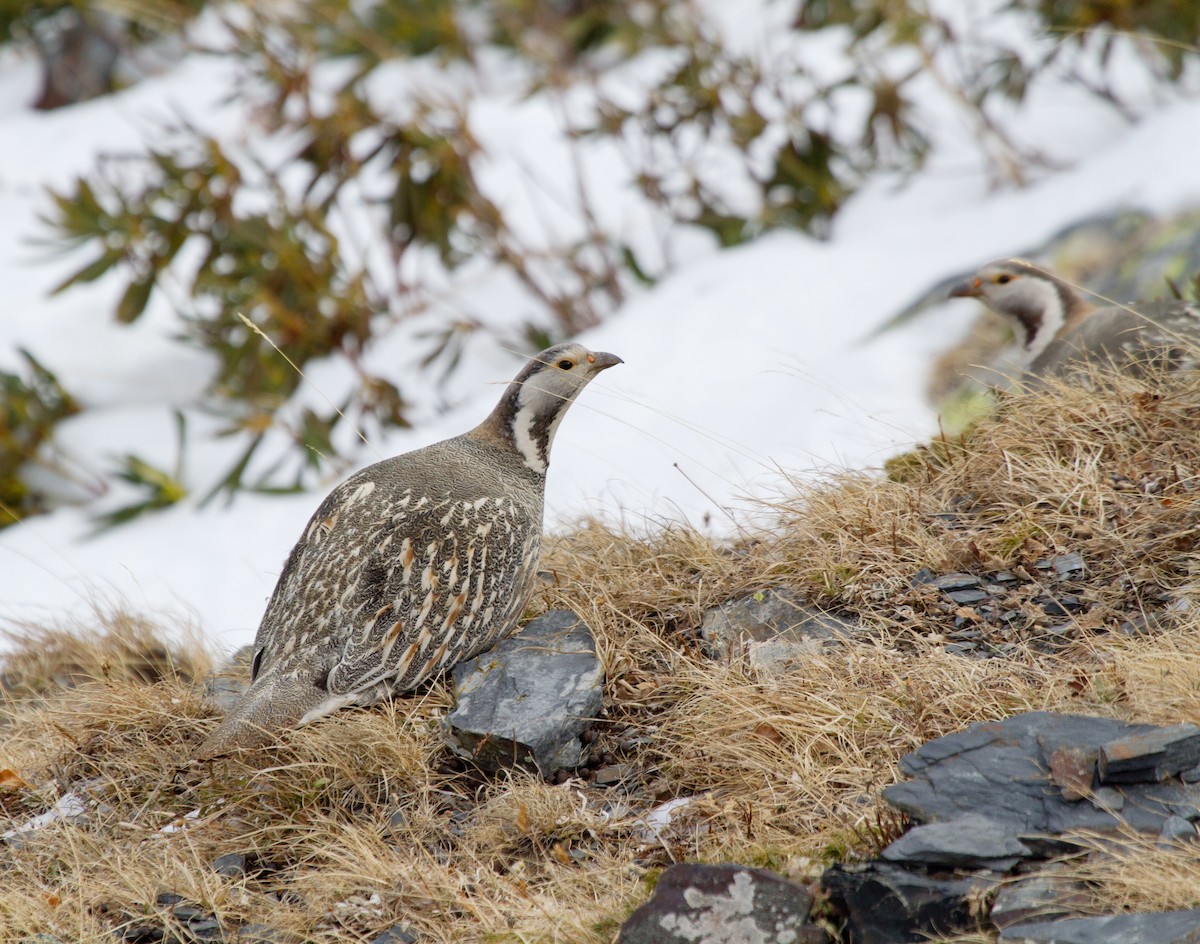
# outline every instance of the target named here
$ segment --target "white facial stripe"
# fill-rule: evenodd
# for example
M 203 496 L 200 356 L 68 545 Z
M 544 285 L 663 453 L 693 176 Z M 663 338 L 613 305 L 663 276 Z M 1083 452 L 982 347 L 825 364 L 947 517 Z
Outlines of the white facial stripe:
M 542 474 L 546 472 L 547 466 L 541 455 L 540 447 L 533 434 L 533 426 L 537 416 L 537 410 L 529 404 L 521 404 L 513 420 L 513 438 L 517 449 L 521 455 L 525 465 L 534 471 Z
M 512 422 L 513 441 L 527 468 L 544 475 L 548 467 L 546 461 L 557 429 L 568 407 L 581 388 L 576 382 L 552 374 L 548 376 L 535 375 L 521 387 L 518 397 L 518 407 Z M 548 417 L 550 421 L 545 427 L 545 442 L 540 442 L 534 425 Z
M 1027 344 L 1027 350 L 1030 358 L 1035 358 L 1052 342 L 1065 323 L 1065 314 L 1060 294 L 1052 283 L 1041 279 L 1026 279 L 1027 290 L 1031 290 L 1037 297 L 1036 305 L 1042 312 L 1041 324 Z

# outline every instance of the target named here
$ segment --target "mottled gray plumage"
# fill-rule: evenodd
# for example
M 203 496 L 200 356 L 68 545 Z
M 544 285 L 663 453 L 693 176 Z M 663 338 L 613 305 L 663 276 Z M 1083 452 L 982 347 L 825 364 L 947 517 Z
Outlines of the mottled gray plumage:
M 594 353 L 577 344 L 564 344 L 540 352 L 517 376 L 487 419 L 466 434 L 373 464 L 342 483 L 321 504 L 288 557 L 256 636 L 251 687 L 195 754 L 202 759 L 270 743 L 277 731 L 320 718 L 344 706 L 373 704 L 393 692 L 409 690 L 436 673 L 480 652 L 514 629 L 533 589 L 540 548 L 545 477 L 551 442 L 561 418 L 577 394 L 597 373 L 621 361 L 611 354 Z
M 1071 285 L 1043 269 L 1020 260 L 1007 260 L 990 264 L 951 289 L 951 297 L 975 297 L 991 310 L 1007 318 L 1013 325 L 1024 352 L 1025 380 L 1065 376 L 1085 364 L 1095 364 L 1137 374 L 1156 362 L 1170 369 L 1195 369 L 1200 363 L 1200 304 L 1184 300 L 1134 303 L 1127 307 L 1113 306 L 1098 308 L 1085 301 Z

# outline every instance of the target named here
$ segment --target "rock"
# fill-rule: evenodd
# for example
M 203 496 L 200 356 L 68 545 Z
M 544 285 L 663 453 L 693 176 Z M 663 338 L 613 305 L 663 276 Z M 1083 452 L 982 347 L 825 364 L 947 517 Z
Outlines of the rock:
M 999 883 L 1001 877 L 987 873 L 965 877 L 937 877 L 884 862 L 877 861 L 855 866 L 834 865 L 823 874 L 822 883 L 834 908 L 845 919 L 848 944 L 915 944 L 936 936 L 949 936 L 962 931 L 975 930 L 978 924 L 973 905 Z
M 927 743 L 901 760 L 901 768 L 914 779 L 885 788 L 884 798 L 918 823 L 884 850 L 880 859 L 857 869 L 835 867 L 826 873 L 825 883 L 832 901 L 846 915 L 852 941 L 918 941 L 917 935 L 946 934 L 973 929 L 968 919 L 982 894 L 996 892 L 990 918 L 1003 930 L 999 940 L 1085 944 L 1191 941 L 1200 944 L 1200 911 L 1096 918 L 1077 916 L 1086 905 L 1079 883 L 1037 870 L 1041 860 L 1071 850 L 1071 834 L 1126 834 L 1131 829 L 1158 837 L 1161 844 L 1196 839 L 1200 812 L 1200 786 L 1176 775 L 1196 770 L 1200 727 L 1184 724 L 1168 727 L 1123 723 L 1114 719 L 1032 712 L 992 723 L 980 723 Z M 998 871 L 1016 869 L 1024 874 L 1018 881 L 1002 881 Z M 886 936 L 889 925 L 898 929 L 895 936 Z M 973 875 L 952 874 L 974 868 Z
M 634 911 L 619 931 L 618 944 L 819 944 L 825 940 L 824 932 L 808 922 L 813 896 L 804 886 L 793 883 L 767 870 L 736 865 L 708 865 L 691 863 L 674 865 L 661 874 L 651 899 Z
M 1033 920 L 1044 921 L 1071 915 L 1090 902 L 1083 882 L 1040 873 L 1013 882 L 1007 882 L 998 887 L 990 913 L 991 921 L 1001 930 Z
M 632 764 L 607 764 L 597 769 L 592 782 L 598 786 L 611 786 L 633 778 L 638 773 L 638 768 Z
M 1030 850 L 997 822 L 982 814 L 966 814 L 949 823 L 936 823 L 914 827 L 882 851 L 881 858 L 893 863 L 917 863 L 955 868 L 986 869 L 999 872 L 1008 871 L 1024 858 L 1030 855 Z
M 386 930 L 371 940 L 370 944 L 416 944 L 418 938 L 407 925 L 397 925 Z
M 986 590 L 978 589 L 964 589 L 946 592 L 947 597 L 954 602 L 960 605 L 967 606 L 989 599 L 990 595 Z
M 203 689 L 205 698 L 224 712 L 230 711 L 250 685 L 250 670 L 254 649 L 253 645 L 246 645 L 237 650 L 219 670 L 205 679 Z
M 1080 597 L 1074 594 L 1066 593 L 1055 597 L 1041 596 L 1035 598 L 1034 602 L 1039 604 L 1046 615 L 1055 618 L 1069 617 L 1073 612 L 1078 612 L 1086 608 Z
M 1059 789 L 1064 800 L 1071 801 L 1079 800 L 1092 794 L 1098 751 L 1074 747 L 1064 747 L 1050 753 L 1048 760 L 1051 777 Z
M 400 834 L 408 830 L 409 826 L 408 820 L 403 810 L 396 809 L 390 812 L 384 821 L 382 830 L 385 835 L 395 835 Z
M 1090 799 L 1093 806 L 1097 809 L 1113 812 L 1120 812 L 1125 806 L 1125 797 L 1117 790 L 1110 787 L 1099 787 L 1091 794 Z
M 981 578 L 965 573 L 953 573 L 933 578 L 930 582 L 932 586 L 947 593 L 961 590 L 978 588 L 982 582 Z
M 155 901 L 156 905 L 169 911 L 170 915 L 186 929 L 187 941 L 218 941 L 224 939 L 220 924 L 213 913 L 205 910 L 189 902 L 180 895 L 172 892 L 162 892 L 157 895 Z M 139 926 L 138 932 L 142 938 L 152 939 L 155 933 L 165 935 L 160 939 L 174 941 L 174 935 L 166 934 L 163 928 L 148 924 Z
M 597 657 L 591 630 L 569 611 L 552 611 L 528 623 L 519 635 L 501 641 L 489 651 L 455 667 L 452 678 L 458 704 L 445 721 L 451 750 L 490 772 L 518 765 L 535 767 L 547 776 L 562 768 L 576 768 L 584 758 L 580 735 L 602 707 L 603 669 Z
M 1084 560 L 1081 552 L 1076 551 L 1053 558 L 1052 563 L 1055 571 L 1059 579 L 1072 579 L 1082 576 L 1086 570 Z
M 951 823 L 967 815 L 983 815 L 1028 847 L 1033 858 L 1064 852 L 1069 845 L 1053 837 L 1068 832 L 1115 833 L 1127 828 L 1158 835 L 1173 807 L 1200 802 L 1200 787 L 1174 779 L 1135 784 L 1123 782 L 1112 797 L 1094 791 L 1091 804 L 1064 799 L 1062 780 L 1054 780 L 1052 758 L 1061 751 L 1076 755 L 1076 763 L 1088 752 L 1100 753 L 1106 746 L 1119 758 L 1131 757 L 1132 743 L 1157 756 L 1157 745 L 1164 748 L 1161 762 L 1129 761 L 1128 771 L 1140 770 L 1149 777 L 1184 762 L 1185 751 L 1168 754 L 1167 746 L 1183 743 L 1177 736 L 1142 737 L 1161 730 L 1149 725 L 1128 725 L 1113 719 L 1031 712 L 998 722 L 973 724 L 965 730 L 930 742 L 902 759 L 901 768 L 914 779 L 886 787 L 883 798 L 919 823 Z M 1068 779 L 1071 793 L 1078 793 L 1087 779 L 1086 768 L 1076 768 L 1067 778 L 1060 758 L 1059 777 Z M 1133 791 L 1137 802 L 1126 802 Z
M 796 594 L 787 590 L 767 589 L 723 604 L 706 612 L 698 632 L 712 657 L 729 661 L 744 658 L 749 666 L 756 671 L 771 675 L 786 671 L 791 665 L 825 648 L 839 644 L 846 637 L 856 634 L 860 629 L 859 624 L 810 607 Z
M 245 854 L 239 853 L 229 853 L 217 857 L 212 861 L 211 866 L 214 872 L 224 877 L 233 878 L 242 878 L 246 873 L 247 858 Z
M 1166 820 L 1160 833 L 1160 842 L 1166 844 L 1181 841 L 1196 841 L 1198 837 L 1195 823 L 1184 817 L 1173 813 Z
M 998 939 L 1003 944 L 1197 944 L 1200 940 L 1200 908 L 1186 911 L 1073 918 L 1024 924 L 1004 929 Z
M 1180 724 L 1131 735 L 1108 743 L 1101 748 L 1098 767 L 1100 780 L 1105 783 L 1117 783 L 1158 781 L 1178 774 L 1195 766 L 1200 760 L 1200 728 L 1190 724 Z

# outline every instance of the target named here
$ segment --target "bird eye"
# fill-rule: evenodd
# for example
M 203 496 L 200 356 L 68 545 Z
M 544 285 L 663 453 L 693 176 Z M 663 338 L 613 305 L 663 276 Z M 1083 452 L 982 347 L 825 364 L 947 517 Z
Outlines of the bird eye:
M 558 367 L 564 370 L 569 370 L 573 368 L 574 364 L 573 360 L 567 359 L 563 359 L 558 362 Z
M 1000 274 L 995 277 L 995 282 L 999 284 L 1006 284 L 1012 280 L 1013 276 L 1009 274 Z

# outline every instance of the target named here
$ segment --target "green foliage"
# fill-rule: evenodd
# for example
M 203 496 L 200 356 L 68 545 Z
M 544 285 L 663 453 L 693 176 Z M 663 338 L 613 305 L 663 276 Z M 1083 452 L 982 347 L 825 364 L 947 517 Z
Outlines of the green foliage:
M 875 102 L 859 142 L 873 164 L 881 155 L 880 144 L 921 155 L 923 148 L 922 122 L 907 88 L 919 77 L 931 78 L 946 91 L 974 131 L 978 147 L 989 160 L 999 180 L 1011 184 L 1024 184 L 1027 168 L 1045 162 L 1039 151 L 1019 145 L 990 115 L 990 106 L 996 98 L 1022 102 L 1035 80 L 1053 64 L 1084 89 L 1104 99 L 1133 119 L 1132 111 L 1107 84 L 1107 71 L 1116 45 L 1131 38 L 1139 40 L 1133 49 L 1155 74 L 1166 68 L 1165 80 L 1179 80 L 1187 57 L 1196 53 L 1200 29 L 1200 8 L 1187 0 L 1094 0 L 1080 3 L 1057 0 L 1011 0 L 992 18 L 1023 17 L 1033 33 L 1044 33 L 1047 41 L 1035 50 L 1006 30 L 991 36 L 963 36 L 952 20 L 937 16 L 918 0 L 811 0 L 803 5 L 796 25 L 805 30 L 846 29 L 852 38 L 850 52 L 856 67 L 847 84 L 870 92 Z M 878 64 L 882 56 L 895 51 L 911 53 L 919 65 L 898 80 L 885 76 Z M 950 49 L 957 51 L 951 68 L 939 54 Z
M 28 40 L 36 29 L 67 12 L 74 12 L 86 19 L 95 17 L 97 13 L 121 11 L 121 29 L 127 38 L 134 41 L 144 41 L 179 25 L 200 10 L 204 0 L 137 0 L 133 3 L 113 4 L 111 11 L 88 0 L 0 0 L 0 42 Z
M 1106 61 L 1112 50 L 1114 42 L 1122 32 L 1146 39 L 1146 53 L 1161 60 L 1172 80 L 1180 78 L 1189 54 L 1194 54 L 1200 44 L 1200 6 L 1190 0 L 1074 0 L 1012 0 L 1011 7 L 1035 13 L 1049 31 L 1062 34 L 1068 44 L 1079 46 L 1098 34 L 1102 45 L 1101 58 Z
M 631 154 L 652 145 L 657 158 L 643 167 L 636 180 L 648 199 L 664 207 L 677 222 L 695 224 L 711 231 L 723 246 L 733 246 L 778 227 L 797 228 L 820 236 L 866 174 L 895 163 L 917 164 L 927 149 L 926 139 L 908 119 L 906 103 L 889 80 L 881 79 L 872 89 L 876 105 L 858 139 L 839 139 L 830 132 L 825 118 L 847 85 L 869 85 L 862 77 L 822 84 L 796 61 L 771 64 L 727 49 L 695 10 L 689 15 L 668 15 L 665 6 L 653 23 L 654 45 L 674 50 L 678 62 L 635 108 L 604 104 L 594 133 L 624 139 Z M 708 148 L 731 149 L 740 159 L 747 189 L 755 194 L 754 207 L 734 206 L 721 192 L 730 168 L 723 162 L 719 176 L 696 157 Z M 885 138 L 897 147 L 885 154 Z
M 363 271 L 348 271 L 338 241 L 320 207 L 288 200 L 276 174 L 263 174 L 251 184 L 215 141 L 207 138 L 176 153 L 153 151 L 141 162 L 143 189 L 131 191 L 103 178 L 79 180 L 71 196 L 54 195 L 55 212 L 49 221 L 67 246 L 101 246 L 99 254 L 56 288 L 58 292 L 121 268 L 128 281 L 114 316 L 125 323 L 142 316 L 164 273 L 186 244 L 203 250 L 188 287 L 189 310 L 183 312 L 189 338 L 217 356 L 213 390 L 230 418 L 230 432 L 248 433 L 255 448 L 271 424 L 270 418 L 301 383 L 297 369 L 312 358 L 340 351 L 356 361 L 371 335 L 371 321 L 379 304 Z M 362 409 L 385 423 L 403 423 L 401 396 L 389 381 L 363 374 Z M 310 444 L 313 426 L 332 427 L 338 416 L 332 412 L 284 428 L 300 446 Z M 261 212 L 234 212 L 235 197 L 260 196 Z M 244 313 L 260 330 L 252 330 L 240 316 Z M 301 462 L 310 467 L 312 453 L 304 452 Z
M 167 472 L 152 465 L 139 457 L 129 454 L 123 457 L 114 476 L 143 492 L 146 497 L 99 516 L 95 520 L 96 527 L 94 534 L 133 520 L 147 512 L 168 507 L 185 498 L 188 493 L 183 481 L 183 455 L 186 436 L 186 422 L 183 414 L 177 411 L 175 415 L 177 435 L 177 456 L 174 471 Z
M 79 407 L 55 376 L 28 352 L 20 350 L 25 369 L 22 373 L 12 373 L 0 370 L 0 528 L 15 523 L 24 517 L 42 511 L 43 497 L 27 485 L 21 474 L 25 464 L 36 460 L 40 447 L 49 440 L 57 422 L 78 412 Z

